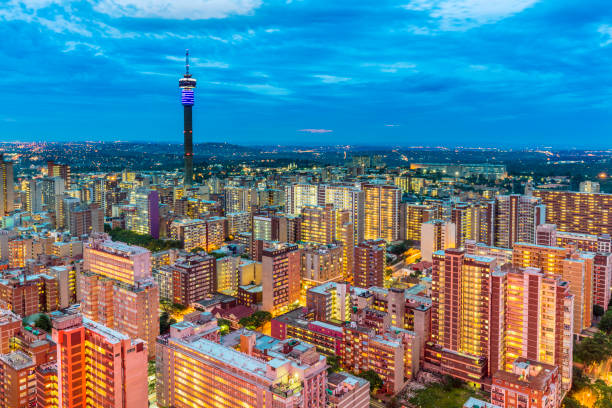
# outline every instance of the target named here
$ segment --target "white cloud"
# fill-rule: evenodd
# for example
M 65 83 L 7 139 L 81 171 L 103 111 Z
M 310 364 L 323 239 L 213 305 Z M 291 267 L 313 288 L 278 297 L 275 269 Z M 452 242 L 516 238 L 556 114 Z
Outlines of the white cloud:
M 493 23 L 521 12 L 530 7 L 536 4 L 539 0 L 412 0 L 407 4 L 401 6 L 407 10 L 418 11 L 427 11 L 433 17 L 441 20 L 441 28 L 448 30 L 461 30 L 489 23 Z
M 406 70 L 415 71 L 416 65 L 412 63 L 406 62 L 397 62 L 392 64 L 374 63 L 366 63 L 361 65 L 368 67 L 378 67 L 381 72 L 388 73 L 395 73 L 401 70 Z
M 215 68 L 219 68 L 224 69 L 229 68 L 229 64 L 220 61 L 204 60 L 197 58 L 190 57 L 190 64 L 192 67 Z M 184 63 L 185 61 L 185 57 L 177 57 L 179 56 L 167 55 L 166 59 L 173 61 Z
M 351 80 L 351 78 L 345 77 L 339 77 L 330 75 L 326 75 L 323 74 L 319 75 L 314 75 L 312 76 L 321 80 L 321 82 L 329 84 L 338 83 L 349 81 Z
M 612 44 L 612 26 L 607 24 L 602 24 L 604 25 L 599 26 L 598 31 L 601 35 L 602 39 L 600 42 L 600 47 L 605 47 L 611 44 Z
M 154 18 L 177 19 L 190 19 L 195 20 L 199 19 L 222 18 L 232 15 L 245 15 L 251 13 L 262 4 L 262 0 L 100 0 L 94 2 L 94 8 L 98 11 L 116 17 Z
M 333 130 L 327 129 L 315 129 L 310 128 L 306 129 L 299 129 L 298 132 L 317 133 L 328 133 L 333 132 Z
M 65 53 L 74 51 L 79 47 L 88 49 L 93 51 L 95 56 L 100 56 L 104 55 L 100 46 L 84 42 L 76 41 L 66 41 L 65 44 L 66 48 L 61 51 Z

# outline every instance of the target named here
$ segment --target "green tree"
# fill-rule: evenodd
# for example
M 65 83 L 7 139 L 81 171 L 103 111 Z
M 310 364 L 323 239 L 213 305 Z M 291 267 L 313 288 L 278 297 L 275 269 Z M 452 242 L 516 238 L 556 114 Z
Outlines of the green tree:
M 172 324 L 176 323 L 175 319 L 170 317 L 169 313 L 165 310 L 160 316 L 160 334 L 164 334 L 168 333 Z
M 328 369 L 327 369 L 329 374 L 340 371 L 340 360 L 338 356 L 337 355 L 333 355 L 328 357 L 327 356 Z
M 373 370 L 366 370 L 356 375 L 366 380 L 370 383 L 370 389 L 373 394 L 383 386 L 383 381 L 379 375 Z
M 574 347 L 574 355 L 577 360 L 588 366 L 592 364 L 607 360 L 608 358 L 612 356 L 612 342 L 608 336 L 601 332 L 597 332 L 593 337 L 584 339 Z
M 605 311 L 604 310 L 600 305 L 596 304 L 597 305 L 593 305 L 593 315 L 598 318 L 604 315 Z
M 600 330 L 601 330 L 608 334 L 612 334 L 612 309 L 609 309 L 603 316 L 600 321 L 598 326 Z
M 52 325 L 51 320 L 49 316 L 45 314 L 40 314 L 38 318 L 37 318 L 35 322 L 35 326 L 47 332 L 48 333 L 50 333 L 52 329 Z
M 562 408 L 584 408 L 578 401 L 573 398 L 569 396 L 565 398 L 562 403 Z
M 220 335 L 225 335 L 229 333 L 230 331 L 231 326 L 231 322 L 229 320 L 221 318 L 217 320 L 218 327 L 220 328 Z

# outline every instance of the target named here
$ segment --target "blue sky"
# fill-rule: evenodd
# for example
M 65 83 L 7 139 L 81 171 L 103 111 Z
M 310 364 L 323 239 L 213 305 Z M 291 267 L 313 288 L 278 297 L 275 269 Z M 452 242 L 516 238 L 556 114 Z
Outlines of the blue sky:
M 198 81 L 194 119 L 194 142 L 223 141 L 241 144 L 304 144 L 467 145 L 536 145 L 612 147 L 612 8 L 606 0 L 255 0 L 3 0 L 0 9 L 0 140 L 127 140 L 175 142 L 182 141 L 182 117 L 178 81 L 183 72 L 184 49 L 192 50 L 192 72 Z

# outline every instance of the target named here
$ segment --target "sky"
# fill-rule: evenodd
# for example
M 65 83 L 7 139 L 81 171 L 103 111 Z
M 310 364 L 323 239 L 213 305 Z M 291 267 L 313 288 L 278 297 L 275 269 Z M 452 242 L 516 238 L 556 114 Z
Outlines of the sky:
M 547 146 L 612 148 L 612 6 L 605 0 L 151 0 L 1 0 L 0 9 L 0 141 L 136 141 L 177 143 L 182 141 L 182 110 L 178 80 L 184 74 L 184 52 L 188 47 L 192 56 L 191 71 L 197 82 L 194 112 L 194 142 L 228 142 L 238 144 L 362 144 L 396 146 Z

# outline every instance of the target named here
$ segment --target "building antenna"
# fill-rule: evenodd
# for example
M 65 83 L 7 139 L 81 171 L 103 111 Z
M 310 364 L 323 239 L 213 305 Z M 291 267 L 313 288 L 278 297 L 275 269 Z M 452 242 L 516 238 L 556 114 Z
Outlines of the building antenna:
M 187 48 L 186 53 L 186 76 L 187 76 L 191 75 L 189 73 L 189 51 Z

